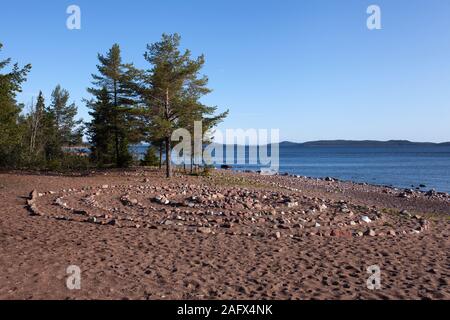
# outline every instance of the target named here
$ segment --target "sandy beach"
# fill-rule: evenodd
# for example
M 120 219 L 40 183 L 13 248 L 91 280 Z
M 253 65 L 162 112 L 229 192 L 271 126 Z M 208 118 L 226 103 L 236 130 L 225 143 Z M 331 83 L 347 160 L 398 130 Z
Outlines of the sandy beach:
M 425 193 L 322 179 L 286 176 L 263 176 L 253 173 L 213 172 L 210 177 L 180 176 L 167 180 L 160 171 L 138 169 L 125 171 L 104 171 L 82 176 L 65 176 L 12 172 L 0 174 L 0 299 L 296 299 L 450 299 L 450 257 L 450 198 L 447 194 Z M 81 272 L 81 290 L 69 290 L 66 285 L 67 269 L 71 265 L 80 266 Z M 381 271 L 380 290 L 367 289 L 368 266 L 378 265 Z

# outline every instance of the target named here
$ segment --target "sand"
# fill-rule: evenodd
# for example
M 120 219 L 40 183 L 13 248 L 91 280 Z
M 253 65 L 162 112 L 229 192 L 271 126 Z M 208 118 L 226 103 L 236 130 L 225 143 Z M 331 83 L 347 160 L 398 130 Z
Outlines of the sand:
M 179 176 L 167 181 L 159 171 L 137 169 L 125 172 L 111 171 L 79 176 L 43 175 L 12 172 L 0 174 L 0 299 L 450 299 L 450 258 L 450 198 L 443 194 L 431 195 L 388 188 L 342 182 L 283 176 L 267 177 L 251 173 L 216 172 L 210 177 Z M 66 285 L 67 269 L 71 264 L 81 268 L 81 290 L 69 290 Z M 367 288 L 367 267 L 378 264 L 381 271 L 381 288 L 373 291 Z

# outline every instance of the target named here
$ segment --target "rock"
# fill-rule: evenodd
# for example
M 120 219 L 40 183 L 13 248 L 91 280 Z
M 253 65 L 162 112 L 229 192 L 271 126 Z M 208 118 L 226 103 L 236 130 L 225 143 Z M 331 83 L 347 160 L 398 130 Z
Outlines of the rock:
M 253 208 L 257 210 L 261 210 L 262 209 L 262 205 L 259 203 L 255 203 L 253 207 Z
M 231 223 L 223 223 L 225 224 L 221 224 L 220 227 L 223 228 L 229 229 L 232 228 L 233 224 Z
M 131 199 L 126 196 L 125 196 L 120 199 L 123 205 L 124 204 L 126 206 L 134 206 L 138 204 L 138 200 L 134 198 Z
M 320 224 L 316 222 L 315 225 L 316 228 L 318 228 L 322 226 Z
M 298 206 L 298 202 L 287 202 L 286 204 L 288 208 L 293 208 Z
M 401 212 L 400 210 L 400 215 L 401 215 L 405 217 L 411 218 L 413 216 L 406 210 L 402 210 Z
M 197 231 L 200 233 L 205 234 L 210 234 L 212 232 L 211 228 L 205 227 L 200 227 L 198 229 L 197 227 Z
M 108 189 L 109 187 L 109 185 L 105 184 L 104 185 L 103 184 L 101 188 L 104 189 Z
M 275 238 L 280 239 L 281 237 L 281 233 L 279 232 L 277 232 L 274 234 Z
M 346 214 L 352 212 L 346 207 L 341 207 L 340 210 L 341 212 Z
M 87 221 L 91 223 L 96 223 L 97 222 L 97 218 L 95 217 L 89 217 Z
M 388 235 L 395 236 L 396 236 L 396 232 L 393 230 L 389 230 L 388 233 Z
M 425 232 L 426 231 L 429 230 L 429 225 L 430 225 L 429 221 L 424 219 L 420 219 L 419 221 L 421 226 Z
M 34 216 L 41 216 L 44 214 L 41 214 L 34 203 L 32 203 L 29 207 L 30 212 L 31 210 L 31 215 Z
M 372 229 L 368 229 L 364 234 L 365 236 L 369 236 L 372 237 L 376 236 L 376 232 Z
M 362 221 L 366 223 L 370 223 L 373 221 L 367 216 L 362 216 L 361 218 L 361 222 Z
M 153 201 L 160 204 L 165 205 L 167 205 L 171 202 L 164 196 L 158 196 L 154 198 Z

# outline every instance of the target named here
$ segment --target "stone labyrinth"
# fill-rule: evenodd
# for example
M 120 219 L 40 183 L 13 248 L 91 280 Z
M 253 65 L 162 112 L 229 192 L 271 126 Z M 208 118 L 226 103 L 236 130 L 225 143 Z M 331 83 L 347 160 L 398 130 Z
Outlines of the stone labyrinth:
M 89 223 L 111 228 L 133 228 L 171 230 L 183 232 L 197 232 L 203 234 L 223 234 L 281 238 L 300 239 L 313 236 L 332 237 L 392 237 L 419 234 L 429 229 L 429 221 L 419 216 L 412 216 L 408 213 L 396 214 L 383 213 L 372 208 L 358 206 L 341 200 L 336 202 L 304 196 L 292 189 L 284 191 L 254 190 L 236 187 L 221 188 L 208 185 L 175 184 L 163 186 L 153 186 L 146 181 L 141 185 L 103 185 L 103 186 L 40 192 L 35 190 L 31 194 L 28 203 L 31 215 L 45 218 L 84 223 Z

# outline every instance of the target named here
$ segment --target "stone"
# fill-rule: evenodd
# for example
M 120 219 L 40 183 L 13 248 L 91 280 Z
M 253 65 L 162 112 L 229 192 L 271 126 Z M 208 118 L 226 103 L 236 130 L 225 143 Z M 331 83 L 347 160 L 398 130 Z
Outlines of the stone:
M 405 217 L 411 218 L 413 216 L 406 210 L 402 210 L 401 212 L 400 210 L 400 215 L 401 215 Z
M 368 229 L 364 234 L 365 236 L 369 236 L 372 237 L 376 236 L 376 232 L 372 229 Z
M 347 230 L 332 230 L 330 234 L 331 236 L 341 238 L 351 238 L 352 236 L 352 235 L 351 231 Z
M 388 235 L 392 236 L 396 236 L 396 234 L 395 230 L 389 230 L 388 233 Z
M 108 189 L 109 187 L 109 185 L 105 184 L 104 185 L 103 184 L 101 188 L 104 189 Z
M 153 199 L 153 201 L 154 201 L 160 204 L 167 205 L 171 202 L 164 196 L 158 196 Z
M 293 208 L 298 206 L 298 202 L 287 202 L 286 204 L 288 208 Z
M 95 217 L 89 217 L 88 220 L 88 222 L 92 223 L 96 223 L 97 222 L 97 218 Z
M 205 234 L 210 234 L 212 232 L 211 228 L 205 227 L 200 227 L 196 230 L 200 233 Z
M 370 223 L 373 221 L 367 216 L 362 216 L 361 218 L 361 222 L 362 221 L 366 223 Z
M 281 237 L 281 233 L 280 232 L 276 232 L 275 234 L 275 238 L 280 239 Z
M 233 224 L 231 223 L 223 223 L 225 224 L 221 224 L 220 227 L 223 228 L 229 229 L 232 228 Z

